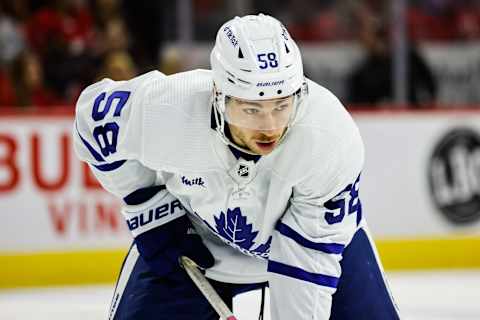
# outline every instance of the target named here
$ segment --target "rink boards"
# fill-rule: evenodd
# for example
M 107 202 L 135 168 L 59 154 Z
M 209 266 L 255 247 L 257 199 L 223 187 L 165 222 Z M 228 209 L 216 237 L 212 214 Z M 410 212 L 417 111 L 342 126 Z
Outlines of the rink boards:
M 377 242 L 386 269 L 465 268 L 480 267 L 480 189 L 480 112 L 468 111 L 454 112 L 358 112 L 353 115 L 359 126 L 366 145 L 367 156 L 360 189 L 364 214 Z M 72 114 L 68 112 L 53 112 L 48 114 L 0 113 L 0 213 L 3 222 L 0 226 L 0 287 L 114 281 L 130 239 L 119 211 L 119 202 L 101 189 L 85 165 L 75 158 L 71 144 Z

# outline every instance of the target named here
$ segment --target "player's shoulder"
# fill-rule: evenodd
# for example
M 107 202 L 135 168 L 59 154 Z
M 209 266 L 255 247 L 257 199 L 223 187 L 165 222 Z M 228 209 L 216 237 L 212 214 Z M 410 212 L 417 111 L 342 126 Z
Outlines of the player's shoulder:
M 155 81 L 149 84 L 149 86 L 146 91 L 146 99 L 154 100 L 156 104 L 181 106 L 188 100 L 195 99 L 199 95 L 210 94 L 213 83 L 211 72 L 210 70 L 197 69 L 178 73 L 167 76 L 159 81 Z
M 212 86 L 211 72 L 208 70 L 193 70 L 170 75 L 165 75 L 158 71 L 152 71 L 128 80 L 122 81 L 115 81 L 111 79 L 105 78 L 85 88 L 81 93 L 76 104 L 76 116 L 77 120 L 85 118 L 88 123 L 93 113 L 106 114 L 112 105 L 116 106 L 115 116 L 119 114 L 116 110 L 120 110 L 123 119 L 128 119 L 134 108 L 136 114 L 141 114 L 151 109 L 157 108 L 161 106 L 173 106 L 183 108 L 190 106 L 192 101 L 198 100 L 199 95 L 208 96 L 207 92 L 211 92 Z
M 354 142 L 360 143 L 361 140 L 358 128 L 349 112 L 345 108 L 339 99 L 328 89 L 312 81 L 308 81 L 309 90 L 309 94 L 299 111 L 299 118 L 294 125 L 292 129 L 292 135 L 298 140 L 308 141 L 312 146 L 312 152 L 323 152 L 320 150 L 337 149 L 344 144 L 350 144 Z
M 77 103 L 77 109 L 85 105 L 80 102 L 85 101 L 93 101 L 98 95 L 104 93 L 107 95 L 112 92 L 119 91 L 125 91 L 137 96 L 140 91 L 143 99 L 153 99 L 151 98 L 170 100 L 177 98 L 187 97 L 198 92 L 209 90 L 212 82 L 211 71 L 207 70 L 198 69 L 174 74 L 168 76 L 156 70 L 143 74 L 129 80 L 119 81 L 115 81 L 111 79 L 105 78 L 85 88 L 81 93 Z
M 323 130 L 331 130 L 338 131 L 338 126 L 348 126 L 353 124 L 352 118 L 351 116 L 337 96 L 328 89 L 311 80 L 308 80 L 309 93 L 299 113 L 299 125 L 316 127 L 320 127 Z
M 94 114 L 98 114 L 103 118 L 108 117 L 107 113 L 112 105 L 116 105 L 116 113 L 122 113 L 124 116 L 130 113 L 128 106 L 132 104 L 132 101 L 138 99 L 140 89 L 153 81 L 159 81 L 167 76 L 158 71 L 152 71 L 136 77 L 129 80 L 115 81 L 109 78 L 105 78 L 88 86 L 82 91 L 77 100 L 75 109 L 78 122 L 84 119 L 84 122 L 89 122 Z
M 104 78 L 86 87 L 80 94 L 79 101 L 83 99 L 88 99 L 92 97 L 92 95 L 97 95 L 103 92 L 107 93 L 111 91 L 118 90 L 132 91 L 140 87 L 149 83 L 166 77 L 164 74 L 156 70 L 140 75 L 129 80 L 115 81 L 109 78 Z
M 294 123 L 285 139 L 285 145 L 281 156 L 287 158 L 294 156 L 297 170 L 287 165 L 284 169 L 300 178 L 312 170 L 325 172 L 326 175 L 330 171 L 335 172 L 337 165 L 343 165 L 343 158 L 347 157 L 355 161 L 363 162 L 364 148 L 360 133 L 353 119 L 336 96 L 327 89 L 309 80 L 309 95 L 300 107 L 298 120 Z
M 104 79 L 85 88 L 79 98 L 76 105 L 76 111 L 74 137 L 87 156 L 93 152 L 96 162 L 106 160 L 141 159 L 149 157 L 157 159 L 154 153 L 148 153 L 151 144 L 155 146 L 151 150 L 156 150 L 159 142 L 166 150 L 170 145 L 173 153 L 175 145 L 175 137 L 188 135 L 192 137 L 201 137 L 199 122 L 210 120 L 209 107 L 209 101 L 211 97 L 212 81 L 210 72 L 205 70 L 195 70 L 167 76 L 157 71 L 150 72 L 127 81 L 114 81 L 110 79 Z M 185 140 L 184 145 L 194 143 Z
M 82 94 L 100 90 L 106 90 L 111 87 L 137 88 L 141 86 L 153 86 L 165 84 L 169 84 L 171 85 L 176 82 L 181 83 L 189 82 L 191 84 L 200 84 L 204 81 L 211 81 L 212 78 L 210 70 L 196 69 L 169 75 L 166 75 L 159 71 L 155 70 L 139 75 L 129 80 L 115 81 L 109 78 L 104 78 L 86 87 L 82 92 Z

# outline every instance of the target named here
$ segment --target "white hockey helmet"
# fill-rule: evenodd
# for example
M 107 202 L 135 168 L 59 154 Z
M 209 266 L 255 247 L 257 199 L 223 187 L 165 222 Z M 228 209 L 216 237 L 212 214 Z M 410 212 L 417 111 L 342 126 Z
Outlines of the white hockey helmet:
M 214 102 L 217 130 L 225 143 L 232 144 L 225 135 L 224 128 L 224 121 L 235 124 L 235 119 L 229 118 L 226 100 L 230 97 L 251 101 L 260 100 L 266 100 L 294 96 L 294 104 L 287 122 L 281 125 L 288 128 L 293 124 L 301 101 L 308 91 L 303 71 L 303 66 L 300 51 L 284 26 L 276 19 L 267 15 L 260 14 L 237 17 L 225 23 L 218 31 L 215 45 L 210 56 L 211 68 L 213 73 L 214 87 Z

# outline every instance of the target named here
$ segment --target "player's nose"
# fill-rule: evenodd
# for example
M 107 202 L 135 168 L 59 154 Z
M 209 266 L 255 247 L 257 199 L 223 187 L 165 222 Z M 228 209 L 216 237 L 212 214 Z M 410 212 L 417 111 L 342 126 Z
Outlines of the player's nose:
M 278 129 L 278 122 L 276 118 L 270 113 L 268 114 L 266 114 L 261 118 L 260 123 L 259 129 L 262 131 L 271 131 L 277 129 Z

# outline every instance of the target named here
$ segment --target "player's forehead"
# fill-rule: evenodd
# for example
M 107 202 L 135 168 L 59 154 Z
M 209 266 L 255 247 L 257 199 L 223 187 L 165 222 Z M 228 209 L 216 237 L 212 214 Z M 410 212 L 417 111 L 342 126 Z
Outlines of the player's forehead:
M 231 101 L 233 101 L 238 104 L 259 105 L 259 106 L 268 105 L 277 105 L 290 102 L 292 100 L 292 96 L 288 96 L 286 97 L 276 98 L 264 100 L 251 100 L 243 99 L 235 97 L 229 97 Z

